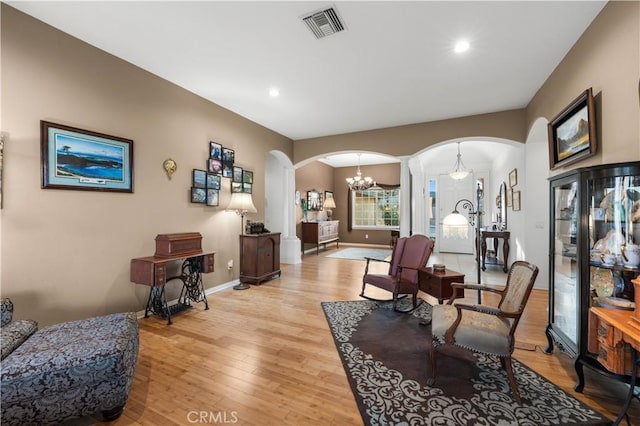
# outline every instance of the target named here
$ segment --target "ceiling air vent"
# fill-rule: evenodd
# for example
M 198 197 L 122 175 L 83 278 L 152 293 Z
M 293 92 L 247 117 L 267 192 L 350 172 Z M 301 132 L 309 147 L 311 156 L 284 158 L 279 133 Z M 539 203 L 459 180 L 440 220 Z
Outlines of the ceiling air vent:
M 302 19 L 313 33 L 317 39 L 325 37 L 340 31 L 344 30 L 344 27 L 338 16 L 333 8 L 328 8 L 328 9 L 317 12 Z

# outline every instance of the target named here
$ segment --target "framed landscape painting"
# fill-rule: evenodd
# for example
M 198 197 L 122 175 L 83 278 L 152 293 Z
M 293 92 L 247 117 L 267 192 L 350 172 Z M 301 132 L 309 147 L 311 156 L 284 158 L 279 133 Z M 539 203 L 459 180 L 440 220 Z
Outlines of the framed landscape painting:
M 596 116 L 592 88 L 589 88 L 578 97 L 548 124 L 549 154 L 549 166 L 553 169 L 573 163 L 595 154 L 597 149 L 596 132 Z
M 133 140 L 108 135 L 45 121 L 41 121 L 41 152 L 42 188 L 49 189 L 61 189 L 124 192 L 133 193 Z

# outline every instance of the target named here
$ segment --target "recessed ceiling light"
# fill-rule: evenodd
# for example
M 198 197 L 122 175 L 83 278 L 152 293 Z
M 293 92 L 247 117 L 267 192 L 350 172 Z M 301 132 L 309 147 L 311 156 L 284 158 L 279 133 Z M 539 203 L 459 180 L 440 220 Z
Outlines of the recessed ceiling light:
M 278 97 L 280 93 L 279 94 L 279 90 L 277 88 L 273 88 L 269 90 L 269 95 L 272 97 Z
M 455 45 L 454 50 L 456 53 L 460 53 L 464 52 L 468 50 L 470 46 L 469 42 L 466 40 L 459 40 Z

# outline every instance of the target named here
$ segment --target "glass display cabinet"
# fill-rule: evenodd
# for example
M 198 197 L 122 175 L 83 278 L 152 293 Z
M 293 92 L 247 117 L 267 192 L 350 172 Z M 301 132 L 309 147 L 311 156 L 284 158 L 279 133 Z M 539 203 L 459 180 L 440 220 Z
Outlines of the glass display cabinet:
M 589 321 L 589 307 L 596 306 L 608 308 L 633 310 L 634 290 L 631 280 L 640 275 L 640 162 L 630 162 L 576 169 L 550 178 L 550 255 L 549 320 L 546 332 L 549 344 L 546 351 L 551 352 L 555 344 L 559 349 L 573 357 L 578 379 L 575 390 L 580 392 L 584 385 L 583 365 L 605 371 L 596 354 L 588 351 Z

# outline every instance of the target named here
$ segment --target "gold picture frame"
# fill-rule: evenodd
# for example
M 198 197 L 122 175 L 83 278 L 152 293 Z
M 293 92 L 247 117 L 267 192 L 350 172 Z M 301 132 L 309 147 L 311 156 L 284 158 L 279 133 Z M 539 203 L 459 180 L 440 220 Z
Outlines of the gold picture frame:
M 517 168 L 514 168 L 513 170 L 509 172 L 509 186 L 512 187 L 516 186 L 518 182 Z
M 512 206 L 513 211 L 520 211 L 521 209 L 521 191 L 513 191 L 513 195 Z

